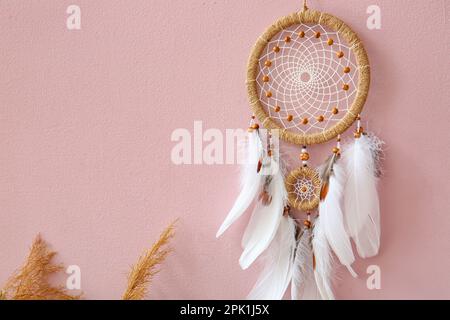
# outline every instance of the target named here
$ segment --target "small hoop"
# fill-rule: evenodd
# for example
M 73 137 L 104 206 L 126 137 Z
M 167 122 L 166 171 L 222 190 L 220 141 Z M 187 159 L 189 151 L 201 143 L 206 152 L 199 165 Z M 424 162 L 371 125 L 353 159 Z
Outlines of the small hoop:
M 291 206 L 299 210 L 306 211 L 306 212 L 314 210 L 318 206 L 320 199 L 321 182 L 318 171 L 307 166 L 303 166 L 291 171 L 285 180 L 286 189 L 288 193 L 288 199 Z M 302 188 L 306 188 L 303 191 Z

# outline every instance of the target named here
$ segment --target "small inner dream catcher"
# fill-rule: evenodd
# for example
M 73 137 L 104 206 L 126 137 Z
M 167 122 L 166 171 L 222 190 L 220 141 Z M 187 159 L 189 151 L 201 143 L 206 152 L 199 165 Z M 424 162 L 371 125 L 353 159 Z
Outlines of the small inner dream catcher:
M 380 243 L 380 211 L 376 184 L 381 172 L 380 163 L 383 142 L 373 134 L 365 132 L 361 124 L 361 114 L 368 94 L 370 82 L 370 65 L 363 44 L 354 31 L 341 20 L 329 14 L 307 8 L 305 0 L 303 10 L 281 18 L 273 24 L 259 37 L 250 54 L 247 72 L 247 91 L 252 112 L 246 143 L 247 158 L 242 171 L 242 190 L 217 233 L 217 238 L 234 222 L 251 208 L 253 212 L 242 239 L 243 252 L 238 262 L 244 270 L 261 256 L 266 264 L 248 299 L 281 299 L 290 284 L 292 299 L 334 299 L 332 280 L 335 260 L 346 267 L 353 277 L 358 276 L 351 266 L 355 259 L 351 241 L 353 241 L 359 256 L 363 258 L 377 255 Z M 299 146 L 301 165 L 285 175 L 279 152 L 274 147 L 273 139 L 275 134 L 285 141 Z M 317 167 L 310 166 L 309 146 L 324 143 L 335 140 L 328 159 Z M 341 135 L 355 123 L 353 137 L 341 147 Z M 306 214 L 302 220 L 294 218 L 294 209 Z M 267 130 L 267 139 L 262 138 L 263 128 Z

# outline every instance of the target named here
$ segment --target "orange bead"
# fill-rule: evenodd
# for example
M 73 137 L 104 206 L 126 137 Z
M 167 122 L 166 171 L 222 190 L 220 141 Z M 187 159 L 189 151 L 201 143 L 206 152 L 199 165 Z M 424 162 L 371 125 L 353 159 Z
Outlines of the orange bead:
M 339 111 L 337 107 L 335 107 L 332 109 L 332 113 L 334 114 L 338 114 Z
M 293 120 L 293 116 L 292 115 L 288 115 L 287 117 L 287 121 L 289 121 L 289 122 Z
M 307 220 L 303 220 L 305 221 L 303 223 L 305 227 L 309 229 L 310 227 L 311 229 L 311 221 Z
M 274 112 L 279 112 L 281 108 L 279 108 L 281 107 L 277 105 L 274 110 L 276 111 Z
M 318 30 L 315 34 L 315 38 L 320 38 L 321 34 Z
M 305 125 L 308 124 L 309 121 L 308 118 L 303 118 L 302 123 L 303 124 Z
M 254 129 L 259 129 L 259 124 L 256 123 L 252 125 L 251 128 Z
M 317 121 L 319 122 L 323 122 L 325 118 L 323 117 L 325 116 L 321 115 L 317 117 Z
M 304 31 L 300 31 L 298 35 L 299 35 L 300 38 L 303 38 L 305 36 L 305 32 Z
M 342 58 L 344 56 L 344 52 L 340 51 L 336 53 L 336 54 L 338 58 Z
M 305 193 L 307 190 L 307 186 L 306 188 L 305 186 L 301 188 L 301 192 Z
M 336 147 L 335 147 L 332 149 L 333 153 L 338 154 L 340 151 L 340 149 Z
M 267 76 L 263 76 L 263 82 L 269 82 L 269 76 L 265 75 Z
M 290 36 L 286 36 L 284 40 L 286 43 L 292 42 L 291 41 L 291 37 Z
M 280 51 L 280 47 L 279 46 L 275 46 L 273 49 L 274 52 L 278 53 Z
M 349 85 L 348 84 L 344 84 L 342 87 L 343 90 L 345 91 L 349 90 Z
M 272 97 L 272 92 L 271 91 L 267 91 L 266 93 L 266 97 L 268 98 Z
M 334 40 L 330 38 L 329 40 L 328 38 L 327 44 L 331 46 L 332 44 L 333 46 Z
M 349 73 L 351 71 L 350 66 L 349 68 L 348 66 L 344 68 L 343 71 L 345 73 Z
M 265 62 L 265 66 L 268 67 L 269 67 L 273 64 L 272 63 L 270 60 L 266 60 Z
M 302 161 L 306 161 L 309 160 L 310 156 L 309 157 L 309 153 L 305 152 L 306 153 L 302 153 L 300 156 L 300 158 Z

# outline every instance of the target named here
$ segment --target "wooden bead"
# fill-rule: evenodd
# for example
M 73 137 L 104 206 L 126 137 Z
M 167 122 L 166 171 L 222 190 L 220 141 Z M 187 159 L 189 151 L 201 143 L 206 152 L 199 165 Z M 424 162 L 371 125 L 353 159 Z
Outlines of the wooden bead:
M 300 38 L 303 38 L 305 36 L 305 32 L 304 31 L 300 31 L 298 34 Z
M 300 156 L 300 160 L 305 161 L 309 160 L 310 156 L 309 157 L 309 153 L 305 152 L 306 153 L 302 153 Z
M 301 192 L 305 193 L 306 191 L 307 193 L 307 188 L 308 187 L 304 186 L 301 188 Z
M 332 149 L 333 153 L 338 154 L 340 151 L 341 150 L 337 147 L 335 147 Z
M 364 129 L 361 125 L 358 130 L 358 131 L 361 135 L 364 131 Z
M 331 46 L 332 44 L 333 46 L 334 40 L 330 38 L 329 40 L 328 38 L 327 44 Z
M 251 128 L 254 129 L 259 129 L 259 124 L 256 123 L 252 125 Z
M 272 92 L 271 91 L 267 91 L 266 93 L 266 97 L 268 98 L 272 97 Z
M 321 34 L 318 30 L 315 34 L 315 38 L 320 38 Z
M 267 153 L 270 158 L 272 155 L 272 150 L 268 150 L 268 151 Z
M 356 118 L 356 120 L 361 120 L 361 116 L 358 114 Z
M 284 40 L 286 43 L 292 42 L 291 41 L 291 37 L 290 36 L 286 36 Z
M 274 110 L 276 111 L 274 112 L 279 112 L 281 108 L 279 108 L 281 107 L 277 105 Z
M 349 85 L 348 84 L 344 84 L 342 87 L 343 90 L 345 91 L 349 90 Z
M 263 75 L 263 82 L 269 82 L 269 76 L 265 75 L 264 77 Z
M 279 46 L 275 46 L 273 49 L 274 52 L 278 53 L 280 51 L 280 47 Z
M 332 109 L 332 113 L 336 115 L 336 113 L 337 115 L 339 111 L 337 107 L 335 107 Z
M 269 67 L 273 64 L 272 63 L 270 60 L 266 60 L 265 62 L 265 66 L 268 67 Z
M 354 132 L 354 137 L 356 138 L 360 138 L 361 137 L 361 133 L 357 132 Z
M 325 118 L 323 117 L 325 116 L 321 115 L 317 117 L 317 121 L 319 122 L 323 122 Z
M 293 120 L 293 116 L 292 115 L 288 115 L 287 117 L 287 121 L 289 121 L 289 122 Z
M 309 229 L 310 227 L 311 229 L 311 221 L 307 220 L 303 220 L 305 221 L 303 223 L 305 227 Z
M 339 50 L 336 54 L 338 58 L 342 58 L 344 56 L 344 52 L 340 51 Z
M 304 125 L 308 124 L 309 121 L 308 118 L 305 117 L 304 119 L 303 117 L 302 124 L 304 124 Z
M 345 73 L 349 73 L 351 71 L 350 66 L 349 68 L 348 66 L 344 68 L 343 71 Z

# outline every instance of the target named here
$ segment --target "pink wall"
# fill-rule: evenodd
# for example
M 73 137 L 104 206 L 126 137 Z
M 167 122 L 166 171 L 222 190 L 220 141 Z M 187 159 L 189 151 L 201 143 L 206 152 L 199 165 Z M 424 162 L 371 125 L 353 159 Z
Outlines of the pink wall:
M 177 128 L 193 129 L 193 120 L 202 120 L 205 128 L 234 128 L 246 126 L 249 114 L 244 80 L 247 56 L 253 43 L 264 28 L 278 17 L 299 9 L 300 0 L 199 1 L 163 0 L 143 1 L 9 1 L 0 2 L 0 268 L 0 284 L 22 262 L 32 239 L 40 231 L 58 252 L 60 261 L 81 266 L 82 288 L 87 299 L 119 298 L 124 288 L 129 267 L 170 221 L 180 216 L 173 253 L 152 286 L 150 298 L 244 298 L 255 281 L 258 267 L 243 272 L 239 267 L 240 239 L 246 220 L 240 221 L 218 241 L 214 235 L 237 194 L 238 178 L 236 167 L 229 165 L 174 165 L 170 159 L 172 131 Z M 383 1 L 355 0 L 311 1 L 309 6 L 339 15 L 358 32 L 364 41 L 372 64 L 373 80 L 365 115 L 370 127 L 387 141 L 386 174 L 380 185 L 382 205 L 382 248 L 378 257 L 357 262 L 356 269 L 363 277 L 353 281 L 344 271 L 336 287 L 338 298 L 450 298 L 450 195 L 448 160 L 450 156 L 448 126 L 450 115 L 449 43 L 450 1 Z M 365 285 L 365 268 L 371 264 L 380 265 L 382 273 L 382 290 L 368 291 Z M 74 2 L 82 9 L 82 30 L 66 30 L 66 7 Z M 366 26 L 366 7 L 378 3 L 382 14 L 382 29 L 370 31 Z

